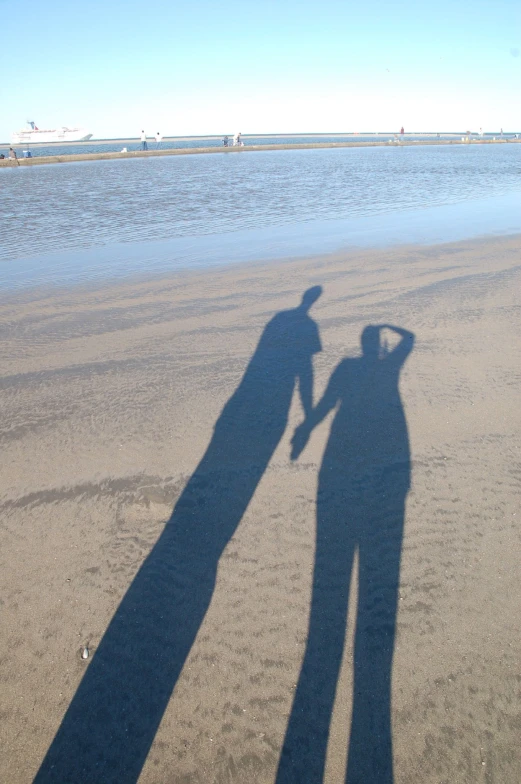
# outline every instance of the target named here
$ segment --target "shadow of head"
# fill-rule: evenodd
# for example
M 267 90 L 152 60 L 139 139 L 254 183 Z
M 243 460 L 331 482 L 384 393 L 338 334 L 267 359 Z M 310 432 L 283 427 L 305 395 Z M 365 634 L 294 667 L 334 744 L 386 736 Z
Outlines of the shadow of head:
M 380 328 L 372 325 L 368 325 L 363 330 L 361 334 L 361 345 L 364 356 L 378 358 L 380 351 Z
M 323 292 L 322 286 L 318 285 L 310 288 L 305 291 L 302 297 L 300 308 L 307 312 L 312 306 L 319 298 Z

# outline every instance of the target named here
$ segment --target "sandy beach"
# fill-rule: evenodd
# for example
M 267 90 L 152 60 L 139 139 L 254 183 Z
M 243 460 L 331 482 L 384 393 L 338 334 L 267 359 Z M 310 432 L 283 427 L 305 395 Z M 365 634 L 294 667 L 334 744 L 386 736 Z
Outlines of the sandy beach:
M 318 772 L 328 784 L 381 781 L 387 784 L 517 784 L 521 779 L 521 618 L 520 454 L 521 237 L 503 237 L 427 247 L 409 247 L 179 273 L 155 279 L 5 294 L 0 302 L 2 472 L 0 486 L 2 544 L 0 652 L 2 679 L 0 780 L 12 784 L 33 782 L 176 784 L 290 784 L 300 764 L 309 772 L 294 780 L 316 784 Z M 407 472 L 398 497 L 372 495 L 368 508 L 405 509 L 396 614 L 386 584 L 359 618 L 359 634 L 377 641 L 385 625 L 393 683 L 374 681 L 353 654 L 358 562 L 355 542 L 346 632 L 340 662 L 333 660 L 339 637 L 341 604 L 329 615 L 327 581 L 334 596 L 344 577 L 341 546 L 350 522 L 324 535 L 336 564 L 315 563 L 317 500 L 342 525 L 343 503 L 330 507 L 340 472 L 329 487 L 324 469 L 334 410 L 317 424 L 299 458 L 290 461 L 291 439 L 304 414 L 296 385 L 311 381 L 301 363 L 286 379 L 277 363 L 260 362 L 259 340 L 268 323 L 281 324 L 286 362 L 313 360 L 313 402 L 320 400 L 341 360 L 359 356 L 361 332 L 369 325 L 394 325 L 416 336 L 398 372 L 392 405 L 404 411 L 401 437 L 407 464 L 377 450 L 375 431 L 369 430 L 364 454 L 375 470 Z M 373 713 L 357 717 L 347 777 L 345 773 L 353 711 L 353 676 L 357 674 Z M 391 530 L 382 527 L 365 540 L 370 570 L 387 559 Z M 305 652 L 318 673 L 304 712 L 291 709 L 316 673 L 300 672 Z M 319 285 L 324 289 L 305 317 L 297 310 L 304 291 Z M 380 330 L 391 356 L 402 336 L 387 327 Z M 314 650 L 309 649 L 308 624 L 311 604 L 317 613 Z M 275 409 L 285 394 L 290 411 Z M 320 568 L 318 594 L 311 590 Z M 398 478 L 386 484 L 393 496 Z

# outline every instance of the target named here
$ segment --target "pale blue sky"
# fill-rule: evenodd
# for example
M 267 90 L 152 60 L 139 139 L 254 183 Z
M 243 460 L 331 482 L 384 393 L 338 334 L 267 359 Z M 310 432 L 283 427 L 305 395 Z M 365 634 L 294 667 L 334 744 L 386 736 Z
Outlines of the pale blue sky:
M 77 124 L 87 127 L 96 137 L 137 136 L 143 126 L 152 135 L 157 129 L 166 135 L 227 133 L 382 131 L 398 130 L 403 124 L 408 131 L 499 130 L 521 131 L 521 0 L 417 0 L 377 0 L 370 2 L 273 0 L 224 2 L 195 1 L 114 3 L 97 0 L 81 3 L 62 0 L 26 0 L 13 16 L 12 3 L 0 0 L 0 18 L 3 22 L 0 55 L 0 140 L 5 141 L 30 118 L 42 128 Z

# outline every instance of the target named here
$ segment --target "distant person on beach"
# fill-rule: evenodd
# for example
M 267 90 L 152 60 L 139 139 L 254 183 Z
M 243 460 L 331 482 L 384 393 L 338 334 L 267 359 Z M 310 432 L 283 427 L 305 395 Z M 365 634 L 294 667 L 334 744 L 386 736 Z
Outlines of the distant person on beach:
M 401 135 L 404 135 L 404 128 L 402 125 L 400 132 Z
M 5 155 L 2 153 L 0 153 L 0 159 L 5 159 Z
M 141 149 L 144 150 L 148 150 L 148 147 L 146 139 L 146 134 L 144 130 L 142 130 L 141 133 Z
M 20 164 L 17 158 L 17 155 L 15 151 L 11 146 L 9 149 L 9 159 L 14 160 L 16 160 L 19 167 Z
M 228 147 L 229 145 L 229 138 L 226 134 L 223 139 L 223 145 L 224 147 Z
M 241 140 L 241 132 L 238 132 L 238 133 L 234 135 L 233 142 L 233 146 L 243 146 L 243 144 Z
M 155 133 L 157 147 L 159 147 L 162 140 L 162 137 L 159 131 Z

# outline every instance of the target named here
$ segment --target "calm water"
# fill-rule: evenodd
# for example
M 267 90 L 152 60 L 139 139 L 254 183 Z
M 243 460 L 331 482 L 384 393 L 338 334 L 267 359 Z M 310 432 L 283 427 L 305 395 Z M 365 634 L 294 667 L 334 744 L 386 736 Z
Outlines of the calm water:
M 254 152 L 236 155 L 218 155 L 82 162 L 68 164 L 0 169 L 3 232 L 0 244 L 0 282 L 9 286 L 126 274 L 146 269 L 168 269 L 200 264 L 326 252 L 355 245 L 413 241 L 440 241 L 478 235 L 521 231 L 521 144 L 447 147 L 363 148 Z

